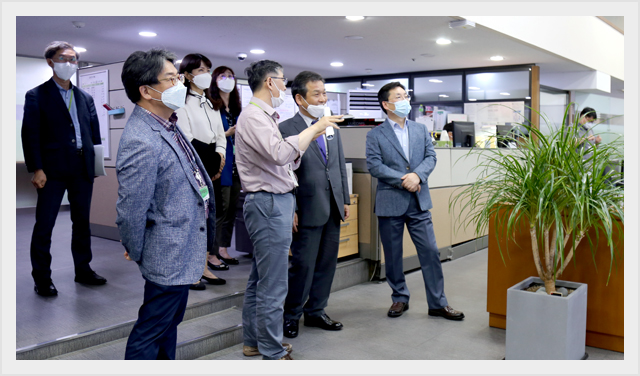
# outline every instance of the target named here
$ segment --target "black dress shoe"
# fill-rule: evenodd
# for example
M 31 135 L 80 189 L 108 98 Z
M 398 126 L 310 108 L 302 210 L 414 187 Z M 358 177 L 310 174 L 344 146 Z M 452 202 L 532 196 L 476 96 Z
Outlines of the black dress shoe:
M 104 285 L 107 281 L 105 278 L 99 275 L 93 271 L 89 273 L 77 275 L 76 276 L 74 280 L 76 282 L 89 285 Z
M 391 317 L 398 317 L 402 315 L 403 313 L 409 309 L 409 305 L 408 302 L 404 303 L 405 302 L 396 302 L 394 303 L 393 303 L 388 312 L 388 316 Z
M 224 263 L 223 263 L 220 265 L 215 265 L 208 261 L 207 262 L 208 267 L 212 269 L 212 270 L 221 271 L 229 270 L 229 266 Z
M 202 278 L 202 279 L 206 280 L 209 284 L 216 285 L 222 285 L 226 284 L 226 280 L 221 278 L 210 278 L 203 275 Z
M 343 327 L 342 323 L 335 321 L 331 320 L 328 315 L 322 314 L 321 316 L 313 317 L 305 316 L 304 321 L 304 325 L 312 327 L 318 327 L 325 330 L 330 330 L 332 331 L 341 330 Z
M 206 285 L 200 281 L 196 282 L 198 283 L 192 284 L 189 287 L 190 290 L 204 290 L 206 289 Z
M 440 316 L 446 318 L 444 319 L 453 320 L 462 320 L 465 316 L 463 313 L 455 310 L 449 306 L 439 309 L 429 309 L 428 311 L 428 315 L 433 316 Z
M 220 260 L 229 265 L 238 265 L 239 263 L 239 261 L 237 259 L 233 258 L 226 258 L 219 256 L 217 256 L 219 260 Z
M 299 324 L 299 320 L 290 319 L 286 319 L 284 320 L 283 331 L 283 335 L 288 338 L 294 338 L 298 336 Z
M 39 295 L 45 297 L 55 296 L 59 293 L 50 279 L 48 282 L 42 283 L 36 283 L 34 287 L 34 291 Z

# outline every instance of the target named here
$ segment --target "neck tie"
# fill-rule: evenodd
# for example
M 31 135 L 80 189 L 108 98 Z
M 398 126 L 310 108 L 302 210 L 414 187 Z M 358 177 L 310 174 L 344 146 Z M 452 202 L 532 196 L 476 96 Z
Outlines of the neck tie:
M 317 138 L 316 141 L 321 152 L 322 157 L 325 164 L 327 163 L 326 154 L 326 147 L 325 143 L 324 138 L 325 137 L 321 136 Z M 317 119 L 311 122 L 312 125 L 316 123 L 318 121 Z

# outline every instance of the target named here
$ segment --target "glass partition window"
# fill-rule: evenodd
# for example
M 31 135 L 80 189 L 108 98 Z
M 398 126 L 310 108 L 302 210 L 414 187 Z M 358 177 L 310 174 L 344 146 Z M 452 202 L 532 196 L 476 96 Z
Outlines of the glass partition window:
M 362 88 L 360 81 L 353 81 L 355 82 L 333 83 L 325 83 L 325 88 L 327 92 L 346 93 L 350 90 L 358 90 Z
M 368 80 L 363 84 L 362 89 L 366 89 L 371 90 L 377 92 L 386 84 L 392 82 L 399 82 L 407 89 L 409 89 L 409 78 L 392 78 L 394 79 L 376 80 Z M 410 91 L 408 95 L 413 95 Z
M 470 74 L 466 75 L 467 93 L 469 100 L 503 100 L 524 99 L 529 96 L 529 91 L 530 71 L 501 72 L 493 72 Z
M 455 75 L 453 76 L 443 76 L 421 77 L 414 78 L 414 90 L 412 94 L 412 100 L 414 103 L 421 102 L 435 102 L 458 101 L 462 101 L 462 75 Z

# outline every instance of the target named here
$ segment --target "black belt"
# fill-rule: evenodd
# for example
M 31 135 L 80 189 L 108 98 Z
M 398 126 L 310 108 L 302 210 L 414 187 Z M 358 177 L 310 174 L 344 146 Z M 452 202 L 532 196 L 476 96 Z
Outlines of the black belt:
M 83 149 L 81 147 L 80 149 L 76 149 L 77 151 L 77 155 L 81 156 L 85 153 L 83 153 Z
M 262 193 L 279 194 L 277 193 L 270 192 L 263 190 L 257 190 L 259 191 L 247 192 L 245 193 L 248 194 L 258 193 L 262 192 Z M 290 193 L 294 195 L 296 195 L 297 191 L 297 187 L 294 188 L 294 189 L 288 192 L 283 193 L 281 194 L 286 194 Z

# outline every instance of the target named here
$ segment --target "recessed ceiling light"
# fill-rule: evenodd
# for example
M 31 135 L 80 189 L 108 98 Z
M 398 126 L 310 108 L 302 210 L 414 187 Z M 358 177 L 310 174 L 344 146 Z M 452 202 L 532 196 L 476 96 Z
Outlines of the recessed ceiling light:
M 511 93 L 505 92 L 501 92 L 500 95 L 509 96 L 510 94 Z
M 157 36 L 157 34 L 153 32 L 148 32 L 142 31 L 144 32 L 139 32 L 140 37 L 141 36 L 148 37 L 153 37 Z
M 448 98 L 449 96 L 445 94 L 440 94 L 439 97 L 444 98 Z
M 476 87 L 469 87 L 470 90 L 480 90 L 480 88 Z
M 374 84 L 364 83 L 363 82 L 362 86 L 368 87 L 372 87 L 376 86 Z
M 441 38 L 437 40 L 436 43 L 442 45 L 446 45 L 451 44 L 451 40 L 446 39 L 442 38 Z
M 260 49 L 254 49 L 250 50 L 251 53 L 256 54 L 264 54 L 265 52 L 264 50 Z
M 174 63 L 179 64 L 183 61 L 182 60 L 178 60 Z
M 364 38 L 361 36 L 354 35 L 352 36 L 345 36 L 344 39 L 355 40 L 361 40 Z
M 528 96 L 526 97 L 524 98 L 526 99 L 530 99 L 532 98 Z
M 86 48 L 76 46 L 75 48 L 74 46 L 74 50 L 79 53 L 82 53 L 87 51 Z
M 347 19 L 351 21 L 358 21 L 363 20 L 366 18 L 363 16 L 346 16 L 346 20 Z
M 341 62 L 332 62 L 330 65 L 334 67 L 342 67 L 344 64 Z
M 444 81 L 437 79 L 430 79 L 429 82 L 436 83 L 441 83 Z
M 472 98 L 470 98 L 469 101 L 475 101 L 478 99 Z
M 490 60 L 495 61 L 500 61 L 504 60 L 504 57 L 497 55 L 498 56 L 494 56 L 490 57 Z

